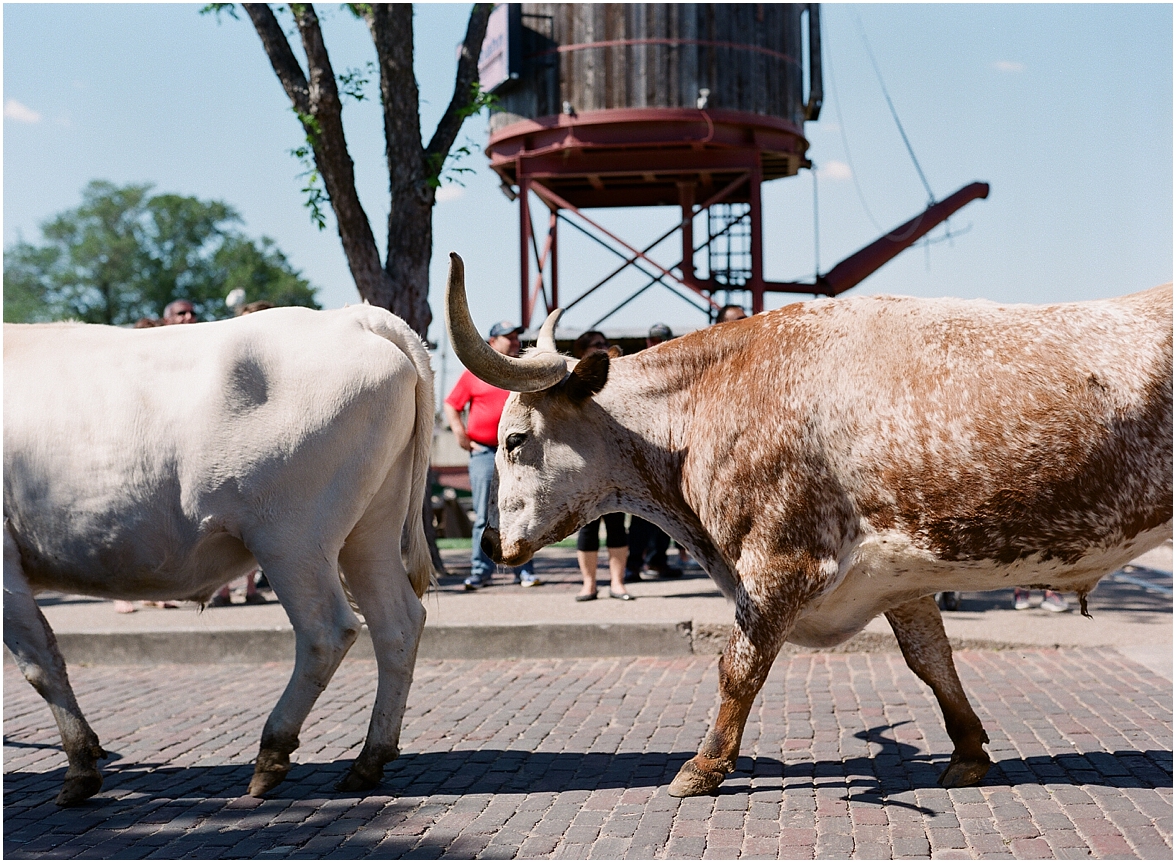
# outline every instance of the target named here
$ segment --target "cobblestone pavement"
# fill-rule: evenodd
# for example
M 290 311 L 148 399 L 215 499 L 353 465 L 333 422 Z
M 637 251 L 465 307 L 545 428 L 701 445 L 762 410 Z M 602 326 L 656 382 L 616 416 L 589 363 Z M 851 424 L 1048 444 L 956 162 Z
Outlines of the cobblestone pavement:
M 76 667 L 70 671 L 80 702 L 109 752 L 104 791 L 83 807 L 60 811 L 52 803 L 65 769 L 49 710 L 11 665 L 4 668 L 4 852 L 7 857 L 227 858 L 240 857 L 652 858 L 1172 857 L 1171 683 L 1110 649 L 957 652 L 960 674 L 990 735 L 994 767 L 981 787 L 947 791 L 935 785 L 951 749 L 933 698 L 895 653 L 781 656 L 752 711 L 737 768 L 716 797 L 676 800 L 665 787 L 703 737 L 716 706 L 717 672 L 713 657 L 498 661 L 423 661 L 418 664 L 399 759 L 391 764 L 378 794 L 338 794 L 331 789 L 360 747 L 374 693 L 375 663 L 346 660 L 310 717 L 289 778 L 265 801 L 244 797 L 263 722 L 287 680 L 287 665 Z

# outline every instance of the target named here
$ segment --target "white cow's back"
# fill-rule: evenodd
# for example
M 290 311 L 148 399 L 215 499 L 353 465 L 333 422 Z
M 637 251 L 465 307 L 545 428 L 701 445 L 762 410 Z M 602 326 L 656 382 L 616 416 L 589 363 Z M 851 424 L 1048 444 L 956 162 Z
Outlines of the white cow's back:
M 276 530 L 298 530 L 306 519 L 353 523 L 374 491 L 362 488 L 365 472 L 373 483 L 411 444 L 418 370 L 408 356 L 381 332 L 408 328 L 383 310 L 362 306 L 326 312 L 295 308 L 275 309 L 228 321 L 140 330 L 69 324 L 5 327 L 5 515 L 17 535 L 32 584 L 111 594 L 200 596 L 254 563 L 239 539 L 270 524 Z M 361 487 L 331 488 L 347 470 Z M 371 460 L 364 471 L 355 468 L 359 453 Z M 302 512 L 308 501 L 318 512 Z

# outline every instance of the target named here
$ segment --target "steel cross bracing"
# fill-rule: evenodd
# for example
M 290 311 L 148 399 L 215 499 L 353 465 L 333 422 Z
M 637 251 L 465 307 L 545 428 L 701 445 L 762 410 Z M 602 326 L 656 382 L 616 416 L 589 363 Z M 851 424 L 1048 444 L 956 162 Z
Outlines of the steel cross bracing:
M 558 225 L 561 220 L 623 259 L 623 263 L 565 307 L 571 308 L 631 266 L 651 280 L 593 324 L 594 328 L 657 283 L 699 310 L 711 314 L 720 307 L 713 295 L 740 289 L 750 294 L 752 313 L 763 311 L 765 291 L 834 296 L 850 289 L 972 200 L 987 197 L 988 184 L 971 183 L 843 260 L 811 283 L 769 282 L 763 278 L 760 191 L 762 172 L 755 167 L 738 175 L 726 187 L 701 204 L 693 204 L 694 183 L 679 183 L 681 220 L 644 249 L 639 250 L 596 222 L 537 178 L 519 176 L 522 306 L 522 325 L 529 328 L 541 294 L 547 313 L 559 306 L 558 259 Z M 694 271 L 694 255 L 745 221 L 750 221 L 750 277 L 741 285 L 726 284 L 710 272 L 707 279 L 700 279 Z M 693 220 L 698 214 L 729 197 L 749 206 L 739 218 L 729 220 L 717 234 L 708 230 L 707 240 L 696 247 L 693 240 Z M 676 231 L 682 232 L 682 258 L 667 268 L 649 256 L 649 252 Z M 531 221 L 529 196 L 532 190 L 549 209 L 548 232 L 541 250 Z M 529 266 L 532 253 L 538 269 L 534 283 L 530 285 Z M 583 225 L 571 220 L 561 210 L 573 214 Z

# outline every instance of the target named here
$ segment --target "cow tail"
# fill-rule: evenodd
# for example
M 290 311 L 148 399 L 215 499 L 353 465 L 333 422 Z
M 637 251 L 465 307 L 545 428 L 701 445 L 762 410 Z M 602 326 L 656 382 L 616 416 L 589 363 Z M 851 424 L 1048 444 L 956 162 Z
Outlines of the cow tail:
M 415 390 L 416 415 L 413 439 L 414 443 L 412 482 L 405 531 L 407 541 L 403 548 L 406 568 L 415 593 L 421 598 L 431 586 L 438 584 L 424 528 L 423 517 L 432 447 L 435 417 L 433 373 L 428 353 L 422 341 L 406 324 L 404 330 L 403 339 L 398 341 L 418 372 Z
M 405 561 L 410 580 L 418 597 L 422 597 L 430 586 L 436 586 L 437 580 L 423 522 L 423 514 L 429 489 L 427 485 L 433 440 L 435 416 L 433 374 L 429 357 L 424 347 L 419 341 L 415 341 L 416 351 L 409 354 L 417 370 L 416 395 L 416 419 L 414 431 L 414 456 L 411 493 L 406 528 L 408 542 Z
M 412 364 L 416 372 L 415 397 L 415 418 L 413 436 L 413 459 L 409 503 L 401 545 L 403 559 L 412 586 L 418 597 L 422 597 L 430 587 L 437 585 L 436 576 L 424 528 L 423 516 L 434 432 L 434 381 L 430 357 L 422 340 L 403 320 L 382 309 L 369 308 L 368 323 L 372 330 L 399 348 Z

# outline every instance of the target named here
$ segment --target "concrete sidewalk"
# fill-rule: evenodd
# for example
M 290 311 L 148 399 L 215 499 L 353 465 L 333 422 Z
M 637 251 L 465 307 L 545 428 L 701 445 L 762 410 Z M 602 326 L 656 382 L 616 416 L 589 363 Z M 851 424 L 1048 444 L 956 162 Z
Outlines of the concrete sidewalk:
M 733 620 L 733 607 L 697 566 L 688 567 L 683 578 L 626 585 L 635 600 L 627 603 L 609 598 L 604 566 L 598 574 L 602 587 L 597 602 L 574 602 L 581 585 L 573 549 L 548 548 L 536 558 L 536 570 L 545 583 L 532 589 L 511 584 L 510 575 L 498 575 L 492 587 L 468 593 L 460 582 L 468 570 L 468 551 L 443 551 L 450 574 L 425 600 L 429 615 L 419 654 L 422 659 L 561 658 L 712 655 L 721 651 Z M 46 595 L 39 600 L 70 664 L 133 664 L 158 662 L 287 661 L 293 658 L 293 633 L 282 607 L 269 592 L 270 604 L 200 609 L 190 602 L 176 609 L 141 608 L 134 614 L 115 614 L 112 603 L 78 596 Z M 1022 646 L 1053 647 L 1112 647 L 1172 680 L 1172 548 L 1170 543 L 1136 560 L 1134 570 L 1106 577 L 1089 599 L 1093 621 L 1076 613 L 1052 613 L 1036 608 L 1018 612 L 1011 609 L 1011 596 L 1001 593 L 965 594 L 959 611 L 943 613 L 948 634 L 957 648 L 1006 649 Z M 885 619 L 878 617 L 860 635 L 833 650 L 838 653 L 898 650 Z M 350 653 L 351 658 L 372 658 L 366 632 Z M 787 646 L 784 653 L 813 652 Z M 240 587 L 233 601 L 241 603 Z

